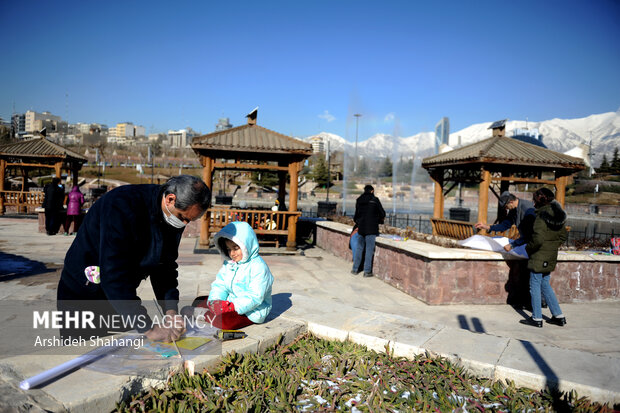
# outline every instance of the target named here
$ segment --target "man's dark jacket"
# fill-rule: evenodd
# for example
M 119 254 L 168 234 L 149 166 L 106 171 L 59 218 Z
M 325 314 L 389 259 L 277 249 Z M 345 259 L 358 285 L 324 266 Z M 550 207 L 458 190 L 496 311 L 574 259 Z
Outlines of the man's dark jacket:
M 526 244 L 531 239 L 534 221 L 536 217 L 534 205 L 532 201 L 520 199 L 519 200 L 517 207 L 509 211 L 508 215 L 502 222 L 490 226 L 490 231 L 494 231 L 501 232 L 510 229 L 513 224 L 517 227 L 520 235 L 518 239 L 512 242 L 513 247 Z
M 158 185 L 127 185 L 114 189 L 96 201 L 88 211 L 75 239 L 66 255 L 61 280 L 80 299 L 92 299 L 104 295 L 120 315 L 139 315 L 148 321 L 146 328 L 137 327 L 140 332 L 151 328 L 151 321 L 137 294 L 137 288 L 142 280 L 149 276 L 156 297 L 165 312 L 170 309 L 177 310 L 179 297 L 177 277 L 177 264 L 178 248 L 183 230 L 174 228 L 164 221 L 161 205 L 162 187 Z M 88 283 L 84 273 L 85 268 L 91 266 L 100 266 L 100 284 Z
M 370 235 L 379 235 L 379 223 L 383 221 L 386 214 L 378 198 L 371 193 L 365 193 L 357 198 L 354 219 L 355 222 L 359 228 L 358 233 L 363 236 Z

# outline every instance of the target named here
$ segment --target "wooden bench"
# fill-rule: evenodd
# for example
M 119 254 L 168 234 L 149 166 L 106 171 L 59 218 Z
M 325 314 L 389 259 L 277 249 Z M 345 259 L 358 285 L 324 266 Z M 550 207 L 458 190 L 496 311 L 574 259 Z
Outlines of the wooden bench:
M 437 235 L 459 240 L 465 239 L 477 234 L 479 232 L 474 228 L 475 223 L 454 220 L 431 218 L 431 222 L 433 233 L 433 235 Z M 503 236 L 512 239 L 517 239 L 519 236 L 519 232 L 516 226 L 513 225 L 512 227 L 505 231 L 500 232 L 494 231 L 489 232 L 488 236 Z
M 236 221 L 245 221 L 253 228 L 261 244 L 273 244 L 278 248 L 280 245 L 280 238 L 289 234 L 288 224 L 289 217 L 294 216 L 296 221 L 299 216 L 301 216 L 301 212 L 297 211 L 293 212 L 285 211 L 257 210 L 245 210 L 222 207 L 215 207 L 208 210 L 210 220 L 209 225 L 209 233 L 215 233 L 230 223 Z

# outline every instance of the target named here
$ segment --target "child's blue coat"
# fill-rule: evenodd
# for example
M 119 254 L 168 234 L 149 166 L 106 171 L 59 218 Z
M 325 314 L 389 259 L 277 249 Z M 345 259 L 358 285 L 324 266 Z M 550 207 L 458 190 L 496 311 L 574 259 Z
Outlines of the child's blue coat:
M 272 308 L 272 286 L 274 278 L 265 262 L 259 255 L 259 245 L 256 235 L 248 223 L 241 221 L 236 221 L 227 225 L 215 235 L 214 242 L 224 259 L 224 263 L 211 286 L 209 294 L 209 301 L 218 300 L 228 300 L 234 304 L 236 312 L 246 316 L 254 323 L 263 323 Z M 238 263 L 234 262 L 220 244 L 224 239 L 228 239 L 239 245 L 243 253 L 243 259 Z

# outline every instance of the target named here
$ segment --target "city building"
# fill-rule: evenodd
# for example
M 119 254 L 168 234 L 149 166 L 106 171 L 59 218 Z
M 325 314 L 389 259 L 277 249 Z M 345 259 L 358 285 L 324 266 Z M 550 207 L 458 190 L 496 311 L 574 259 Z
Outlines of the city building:
M 214 130 L 219 131 L 229 129 L 233 127 L 234 126 L 230 123 L 229 118 L 220 118 L 218 121 L 217 125 L 216 123 L 216 129 Z
M 168 143 L 170 147 L 175 148 L 188 147 L 191 143 L 192 138 L 197 135 L 190 127 L 185 129 L 177 130 L 178 131 L 173 130 L 169 130 L 167 134 L 168 136 Z
M 11 118 L 11 133 L 14 138 L 22 138 L 25 133 L 25 114 L 13 114 Z
M 107 143 L 111 144 L 124 145 L 133 145 L 135 142 L 135 140 L 131 139 L 126 138 L 128 137 L 122 136 L 108 136 L 107 141 Z
M 76 133 L 79 133 L 86 134 L 90 132 L 90 127 L 91 125 L 87 123 L 78 123 L 75 125 Z
M 312 145 L 313 153 L 321 153 L 325 152 L 325 144 L 324 140 L 322 136 L 314 136 L 309 140 L 311 145 Z
M 133 138 L 142 137 L 146 136 L 146 131 L 144 127 L 135 125 L 131 122 L 125 122 L 123 123 L 118 123 L 116 126 L 116 132 L 115 136 L 122 137 Z
M 37 128 L 41 123 L 34 123 L 37 121 L 48 121 L 48 123 L 54 125 L 62 121 L 61 117 L 53 115 L 49 112 L 45 111 L 46 112 L 39 113 L 32 111 L 27 111 L 25 115 L 25 132 L 31 134 L 34 132 L 38 132 L 41 128 Z
M 529 129 L 527 128 L 515 128 L 512 133 L 512 138 L 536 145 L 545 148 L 547 148 L 543 141 L 543 135 L 539 132 L 538 128 Z
M 450 132 L 449 117 L 443 117 L 437 124 L 435 130 L 435 154 L 439 154 L 439 149 L 441 145 L 449 145 L 449 136 Z

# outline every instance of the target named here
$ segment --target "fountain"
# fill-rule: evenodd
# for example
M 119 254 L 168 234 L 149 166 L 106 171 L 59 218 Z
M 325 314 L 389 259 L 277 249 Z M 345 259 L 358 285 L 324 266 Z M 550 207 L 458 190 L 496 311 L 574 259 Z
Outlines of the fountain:
M 419 160 L 416 156 L 415 151 L 412 156 L 413 158 L 413 163 L 412 167 L 410 183 L 411 189 L 411 199 L 410 204 L 409 213 L 413 214 L 414 212 L 415 194 L 414 186 L 415 188 L 415 183 L 416 179 L 415 178 L 417 171 L 419 167 Z
M 398 177 L 398 165 L 399 143 L 400 127 L 398 119 L 394 117 L 394 130 L 392 138 L 392 184 L 393 216 L 396 216 L 397 191 Z

